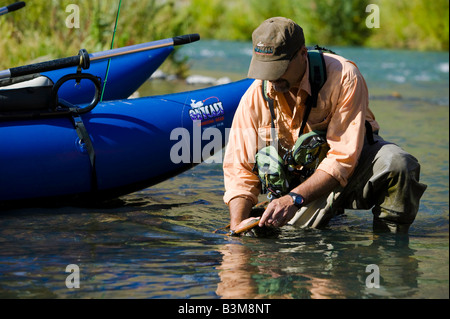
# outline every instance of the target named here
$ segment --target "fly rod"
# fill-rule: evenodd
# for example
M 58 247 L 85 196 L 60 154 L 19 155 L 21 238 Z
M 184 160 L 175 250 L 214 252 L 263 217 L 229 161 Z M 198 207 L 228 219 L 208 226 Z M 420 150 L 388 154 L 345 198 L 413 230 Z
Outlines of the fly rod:
M 181 45 L 191 43 L 200 40 L 199 34 L 188 34 L 169 38 L 135 45 L 89 54 L 87 54 L 86 50 L 80 50 L 79 54 L 75 56 L 58 59 L 24 66 L 21 66 L 0 71 L 0 79 L 7 79 L 20 76 L 44 72 L 50 71 L 63 68 L 77 66 L 87 70 L 90 66 L 90 62 L 111 58 L 133 53 L 165 47 Z

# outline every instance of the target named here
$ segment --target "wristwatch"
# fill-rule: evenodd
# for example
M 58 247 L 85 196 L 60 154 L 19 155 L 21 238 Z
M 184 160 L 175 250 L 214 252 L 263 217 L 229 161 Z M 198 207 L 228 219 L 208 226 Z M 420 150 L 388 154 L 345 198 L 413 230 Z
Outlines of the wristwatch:
M 288 195 L 292 197 L 294 204 L 297 208 L 301 208 L 303 205 L 304 199 L 301 195 L 296 193 L 290 192 Z

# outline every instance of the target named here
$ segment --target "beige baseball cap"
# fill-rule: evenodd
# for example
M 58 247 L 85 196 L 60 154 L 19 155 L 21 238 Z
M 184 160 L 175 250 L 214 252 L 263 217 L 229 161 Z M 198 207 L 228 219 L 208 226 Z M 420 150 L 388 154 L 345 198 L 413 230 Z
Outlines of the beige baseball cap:
M 280 78 L 286 71 L 291 60 L 298 51 L 305 43 L 303 29 L 292 20 L 282 17 L 275 17 L 267 19 L 252 33 L 253 49 L 252 59 L 248 73 L 249 78 L 274 81 Z

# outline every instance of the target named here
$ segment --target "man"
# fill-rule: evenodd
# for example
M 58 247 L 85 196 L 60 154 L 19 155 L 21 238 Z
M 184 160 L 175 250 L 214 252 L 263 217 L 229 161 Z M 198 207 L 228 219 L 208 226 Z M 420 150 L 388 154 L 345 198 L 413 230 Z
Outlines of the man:
M 331 54 L 324 54 L 327 80 L 319 92 L 317 104 L 309 114 L 304 133 L 314 130 L 326 131 L 326 138 L 330 148 L 326 156 L 311 176 L 301 184 L 294 187 L 288 195 L 272 200 L 259 221 L 259 226 L 269 226 L 282 227 L 288 223 L 317 228 L 324 227 L 332 217 L 346 209 L 372 209 L 375 230 L 406 233 L 417 214 L 420 199 L 427 186 L 419 183 L 420 166 L 416 159 L 396 145 L 385 141 L 378 134 L 379 126 L 368 105 L 368 92 L 365 80 L 354 63 L 342 57 Z M 248 77 L 256 79 L 242 98 L 234 118 L 224 161 L 225 202 L 230 208 L 230 230 L 235 230 L 248 221 L 252 207 L 257 203 L 261 186 L 260 181 L 254 171 L 254 156 L 261 148 L 260 143 L 251 142 L 248 136 L 258 136 L 259 140 L 270 142 L 274 140 L 270 133 L 271 122 L 275 123 L 278 147 L 281 157 L 284 150 L 292 149 L 298 136 L 304 113 L 305 103 L 311 92 L 307 51 L 302 28 L 290 19 L 275 17 L 264 21 L 253 33 L 253 54 Z M 274 119 L 264 97 L 262 87 L 265 82 L 268 97 L 274 100 Z M 369 143 L 367 136 L 372 129 L 375 143 Z M 365 127 L 369 123 L 371 130 Z

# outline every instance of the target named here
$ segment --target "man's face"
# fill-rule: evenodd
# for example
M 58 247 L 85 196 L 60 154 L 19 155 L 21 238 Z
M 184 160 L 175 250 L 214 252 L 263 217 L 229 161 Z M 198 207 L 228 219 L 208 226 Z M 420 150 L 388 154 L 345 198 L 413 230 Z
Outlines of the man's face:
M 282 77 L 282 78 L 279 79 L 271 83 L 275 91 L 281 93 L 285 93 L 289 91 L 291 87 L 291 85 L 289 82 L 289 81 Z
M 303 46 L 291 60 L 285 73 L 278 79 L 274 81 L 270 81 L 275 91 L 281 93 L 287 93 L 291 88 L 291 87 L 299 82 L 303 76 L 306 69 L 306 65 L 307 49 Z

